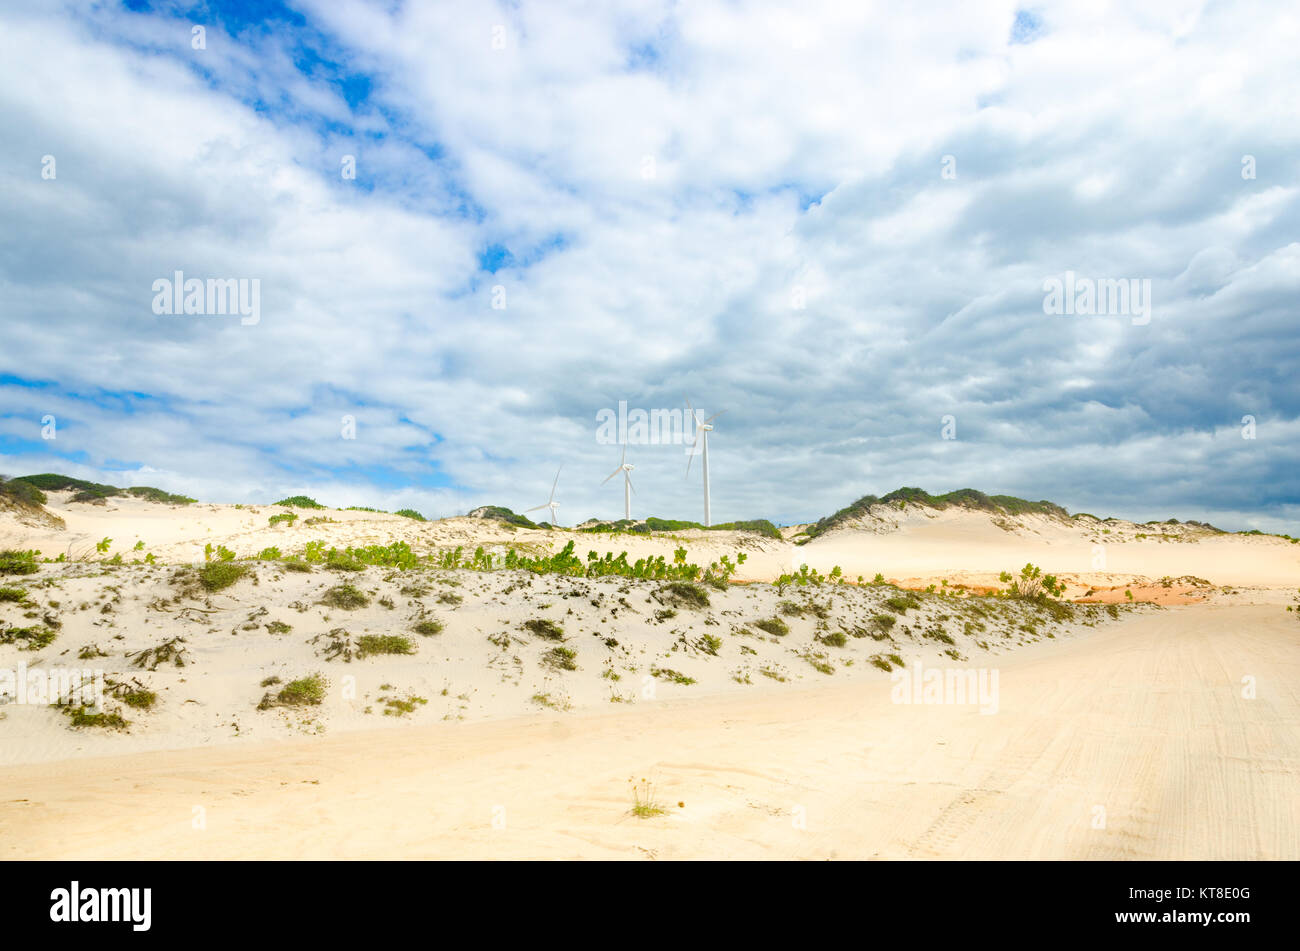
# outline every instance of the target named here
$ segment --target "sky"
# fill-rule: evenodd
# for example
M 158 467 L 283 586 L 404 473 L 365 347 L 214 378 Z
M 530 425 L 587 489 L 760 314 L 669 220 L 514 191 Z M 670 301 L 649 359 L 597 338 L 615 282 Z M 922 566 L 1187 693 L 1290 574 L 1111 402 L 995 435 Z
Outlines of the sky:
M 713 522 L 752 518 L 798 523 L 903 485 L 1019 495 L 1105 516 L 1208 520 L 1225 528 L 1297 532 L 1300 510 L 1300 8 L 1275 2 L 974 3 L 524 2 L 0 2 L 0 473 L 56 471 L 124 486 L 147 483 L 215 502 L 266 502 L 303 492 L 330 504 L 416 509 L 436 518 L 490 503 L 522 510 L 546 501 L 559 470 L 560 523 L 622 515 L 621 451 L 598 421 L 618 408 L 719 413 L 708 442 Z M 702 519 L 701 466 L 686 447 L 628 434 L 634 515 Z M 255 315 L 158 314 L 158 284 L 180 271 L 187 279 L 258 282 Z M 1137 293 L 1130 305 L 1049 313 L 1051 281 L 1122 282 Z

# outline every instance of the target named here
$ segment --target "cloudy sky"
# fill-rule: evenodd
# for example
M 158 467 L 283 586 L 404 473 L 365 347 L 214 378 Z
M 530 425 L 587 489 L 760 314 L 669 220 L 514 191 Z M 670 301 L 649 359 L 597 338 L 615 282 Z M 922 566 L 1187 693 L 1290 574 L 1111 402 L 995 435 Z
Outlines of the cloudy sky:
M 520 509 L 545 501 L 558 466 L 562 522 L 621 514 L 617 448 L 597 436 L 601 410 L 695 407 L 720 415 L 710 445 L 714 521 L 764 516 L 783 523 L 820 517 L 862 495 L 914 484 L 937 492 L 968 486 L 1139 519 L 1176 517 L 1296 533 L 1300 494 L 1300 9 L 1277 3 L 907 4 L 888 3 L 604 2 L 30 2 L 0 1 L 0 472 L 60 471 L 121 485 L 151 484 L 216 501 L 267 501 L 302 491 L 328 502 L 451 514 L 488 502 Z M 632 445 L 634 514 L 701 518 L 700 473 L 680 445 Z M 259 318 L 156 314 L 154 282 L 174 275 L 259 281 Z M 1045 283 L 1066 277 L 1150 282 L 1151 317 L 1044 313 Z

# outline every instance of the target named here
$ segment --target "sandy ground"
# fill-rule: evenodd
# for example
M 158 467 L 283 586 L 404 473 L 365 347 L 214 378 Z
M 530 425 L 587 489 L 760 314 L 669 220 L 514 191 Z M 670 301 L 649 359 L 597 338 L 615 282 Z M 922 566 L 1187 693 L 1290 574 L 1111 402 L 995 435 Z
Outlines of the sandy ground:
M 130 730 L 72 729 L 61 711 L 41 704 L 0 705 L 0 858 L 315 857 L 1300 858 L 1300 626 L 1293 612 L 1300 548 L 1283 539 L 1091 519 L 1001 518 L 964 510 L 886 509 L 804 545 L 736 533 L 688 532 L 652 537 L 520 530 L 469 517 L 426 523 L 376 513 L 300 510 L 296 526 L 267 525 L 281 507 L 164 506 L 133 499 L 77 505 L 56 492 L 49 507 L 66 527 L 0 514 L 0 544 L 74 559 L 0 581 L 24 593 L 0 599 L 0 668 L 92 665 L 158 695 L 152 710 L 117 706 Z M 195 591 L 192 568 L 210 543 L 249 558 L 272 544 L 288 555 L 314 539 L 339 547 L 406 541 L 421 555 L 458 547 L 552 552 L 572 539 L 578 550 L 671 558 L 680 545 L 695 564 L 747 553 L 736 583 L 701 605 L 674 603 L 657 582 L 431 569 L 291 572 L 275 561 L 251 562 L 247 576 L 221 592 Z M 1031 561 L 1062 577 L 1078 607 L 1069 621 L 1020 602 L 949 595 L 1001 586 L 997 574 Z M 892 676 L 929 669 L 998 677 L 994 703 L 894 703 Z M 918 588 L 917 605 L 889 606 L 899 588 L 852 584 L 784 589 L 765 583 L 801 565 Z M 257 708 L 262 697 L 311 672 L 326 676 L 330 691 L 319 706 Z M 355 649 L 365 635 L 410 636 L 411 655 L 330 657 L 330 645 Z M 137 668 L 130 659 L 177 637 L 186 663 Z M 331 587 L 352 583 L 368 600 L 349 610 L 322 603 Z M 649 788 L 664 814 L 642 819 L 630 814 L 635 787 Z M 13 630 L 50 624 L 56 639 L 34 651 Z M 530 619 L 556 623 L 561 641 L 529 629 Z M 557 646 L 574 651 L 574 669 L 551 664 Z M 436 635 L 413 635 L 415 624 L 436 619 Z M 392 700 L 414 703 L 400 715 L 383 715 Z M 760 625 L 776 617 L 789 629 L 775 634 Z
M 895 704 L 888 682 L 846 684 L 745 696 L 665 701 L 640 708 L 291 740 L 248 747 L 167 752 L 0 770 L 0 858 L 552 857 L 559 858 L 897 858 L 1300 859 L 1300 646 L 1294 618 L 1271 605 L 1175 608 L 1099 629 L 1069 643 L 1033 646 L 1000 661 L 1000 711 L 986 716 L 969 706 Z M 666 814 L 642 820 L 631 815 L 631 779 L 650 778 Z M 1255 677 L 1255 699 L 1244 699 L 1242 677 Z

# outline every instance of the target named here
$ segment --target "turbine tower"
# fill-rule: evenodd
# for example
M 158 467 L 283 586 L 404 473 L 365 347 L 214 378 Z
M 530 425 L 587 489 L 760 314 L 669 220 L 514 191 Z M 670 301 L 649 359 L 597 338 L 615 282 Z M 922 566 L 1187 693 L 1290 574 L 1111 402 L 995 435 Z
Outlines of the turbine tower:
M 551 515 L 551 525 L 558 525 L 557 516 L 556 511 L 560 504 L 555 499 L 556 486 L 558 485 L 558 477 L 561 469 L 557 469 L 557 473 L 548 502 L 547 502 L 524 511 L 529 512 L 536 511 L 545 508 L 549 508 Z
M 710 492 L 708 454 L 708 433 L 714 430 L 712 421 L 722 414 L 725 410 L 720 411 L 707 419 L 702 420 L 687 398 L 686 403 L 695 424 L 695 439 L 692 444 L 688 459 L 687 476 L 689 476 L 690 465 L 695 453 L 696 446 L 701 445 L 704 497 L 704 526 L 711 526 L 710 504 Z
M 623 447 L 622 460 L 619 467 L 610 474 L 601 484 L 603 485 L 615 476 L 622 472 L 624 476 L 625 488 L 625 519 L 631 521 L 630 504 L 630 495 L 634 491 L 630 479 L 630 472 L 634 469 L 634 465 L 626 463 L 626 442 Z

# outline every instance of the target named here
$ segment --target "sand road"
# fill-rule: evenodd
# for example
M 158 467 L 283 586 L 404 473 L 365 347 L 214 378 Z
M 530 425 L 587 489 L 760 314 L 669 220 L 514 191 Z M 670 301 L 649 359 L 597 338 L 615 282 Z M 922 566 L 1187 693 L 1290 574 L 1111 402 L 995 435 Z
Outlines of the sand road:
M 742 697 L 655 701 L 597 711 L 91 759 L 0 769 L 0 858 L 44 858 L 833 858 L 1300 859 L 1300 624 L 1277 605 L 1195 606 L 1133 618 L 1068 642 L 1047 642 L 998 659 L 999 712 L 985 716 L 972 706 L 894 704 L 888 681 L 755 691 Z M 632 818 L 630 777 L 652 779 L 666 816 Z M 1255 699 L 1243 698 L 1243 676 L 1255 678 Z

